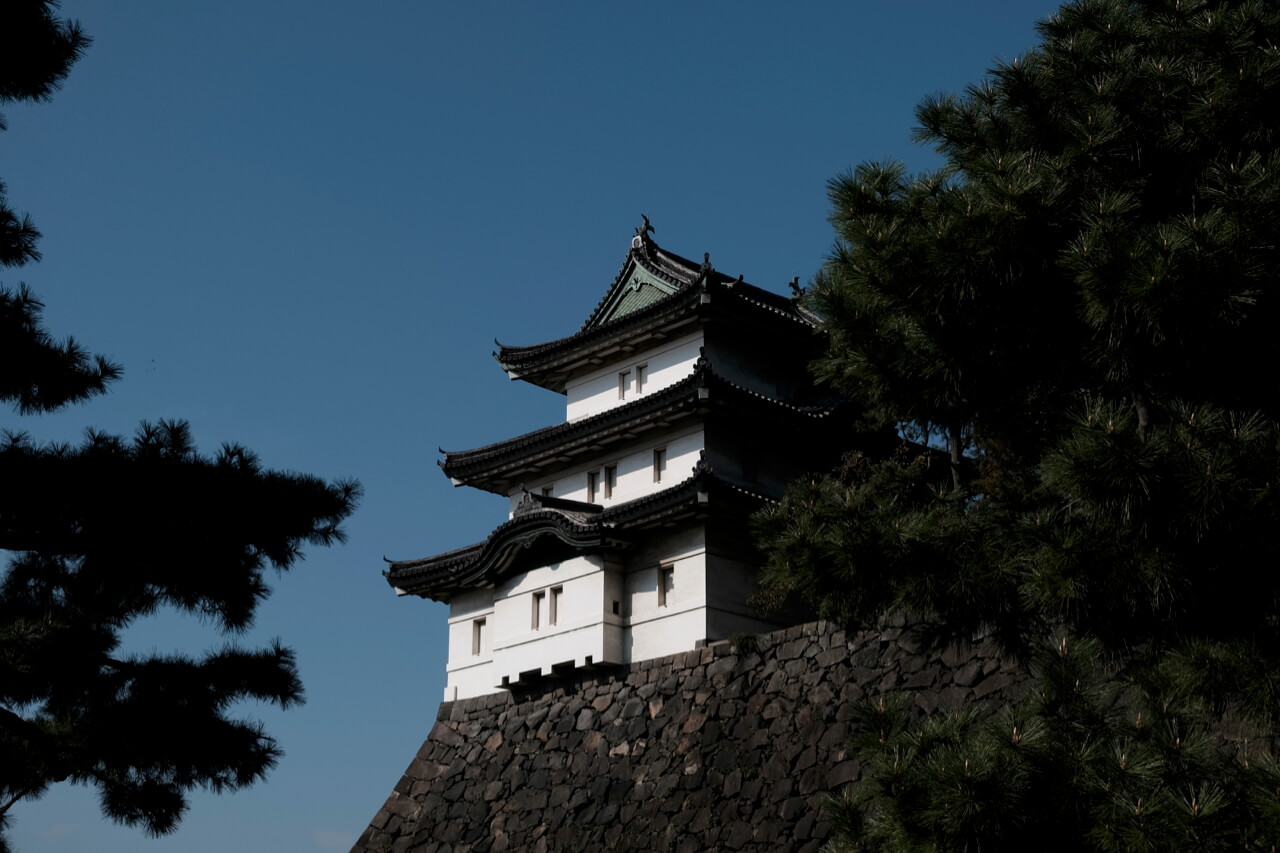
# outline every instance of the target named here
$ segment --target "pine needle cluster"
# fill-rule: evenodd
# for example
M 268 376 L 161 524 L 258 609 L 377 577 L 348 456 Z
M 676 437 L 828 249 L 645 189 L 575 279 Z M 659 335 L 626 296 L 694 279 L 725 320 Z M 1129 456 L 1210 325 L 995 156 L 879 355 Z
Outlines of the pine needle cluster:
M 958 95 L 933 96 L 918 107 L 919 137 L 947 158 L 943 169 L 911 176 L 897 163 L 866 163 L 829 183 L 836 245 L 803 297 L 824 318 L 831 345 L 815 367 L 820 377 L 866 407 L 868 429 L 895 427 L 912 448 L 795 484 L 780 505 L 757 520 L 766 555 L 765 598 L 802 597 L 825 616 L 857 624 L 898 609 L 934 618 L 939 644 L 988 634 L 1026 665 L 1028 702 L 998 712 L 969 709 L 917 723 L 893 702 L 864 713 L 868 732 L 898 733 L 859 742 L 865 780 L 839 801 L 841 837 L 875 850 L 1069 850 L 1269 849 L 1280 834 L 1269 749 L 1280 707 L 1275 675 L 1280 658 L 1280 390 L 1271 374 L 1280 354 L 1280 78 L 1280 7 L 1262 0 L 1074 0 L 1039 25 L 1040 44 Z M 1067 641 L 1084 698 L 1064 712 L 1062 663 L 1045 663 L 1047 639 Z

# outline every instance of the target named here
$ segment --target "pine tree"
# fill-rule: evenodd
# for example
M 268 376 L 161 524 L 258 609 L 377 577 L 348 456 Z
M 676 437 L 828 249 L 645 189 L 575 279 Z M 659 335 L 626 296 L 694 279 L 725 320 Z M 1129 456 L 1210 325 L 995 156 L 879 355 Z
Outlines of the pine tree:
M 760 520 L 770 592 L 805 596 L 826 615 L 858 624 L 899 608 L 930 618 L 939 643 L 990 633 L 1027 664 L 1029 699 L 997 716 L 964 710 L 916 724 L 877 705 L 862 709 L 865 776 L 836 809 L 850 850 L 1075 850 L 1264 849 L 1280 840 L 1276 775 L 1266 751 L 1280 707 L 1280 573 L 1280 386 L 1269 376 L 1280 346 L 1280 53 L 1280 7 L 1262 0 L 1076 0 L 1039 25 L 1040 44 L 958 95 L 929 98 L 918 107 L 919 137 L 946 158 L 941 170 L 910 177 L 900 164 L 865 164 L 829 184 L 836 248 L 804 297 L 825 318 L 831 347 L 815 369 L 844 393 L 867 404 L 872 427 L 890 425 L 949 452 L 951 476 L 940 480 L 928 455 L 853 460 L 842 471 L 794 486 L 780 507 Z M 1068 710 L 1056 698 L 1080 688 Z
M 20 432 L 0 435 L 0 546 L 8 563 L 0 579 L 0 831 L 12 806 L 63 780 L 97 787 L 105 815 L 157 835 L 173 830 L 186 808 L 185 793 L 196 787 L 230 791 L 260 780 L 281 755 L 275 741 L 255 722 L 229 717 L 235 703 L 246 698 L 290 707 L 303 699 L 293 652 L 277 643 L 259 650 L 228 645 L 199 656 L 120 653 L 120 633 L 138 618 L 167 607 L 205 618 L 229 634 L 246 629 L 269 589 L 264 577 L 268 567 L 284 571 L 301 559 L 301 546 L 342 542 L 341 521 L 354 511 L 359 485 L 264 469 L 248 449 L 226 444 L 214 458 L 198 454 L 184 422 L 144 423 L 130 440 L 89 430 L 80 446 L 42 445 Z M 0 290 L 0 399 L 21 414 L 49 412 L 104 392 L 121 368 L 68 340 L 59 343 L 43 328 L 40 302 L 24 284 Z M 90 42 L 77 23 L 58 19 L 53 1 L 14 0 L 0 10 L 0 103 L 46 100 L 58 87 Z M 39 259 L 35 225 L 8 207 L 0 184 L 0 267 L 16 267 Z

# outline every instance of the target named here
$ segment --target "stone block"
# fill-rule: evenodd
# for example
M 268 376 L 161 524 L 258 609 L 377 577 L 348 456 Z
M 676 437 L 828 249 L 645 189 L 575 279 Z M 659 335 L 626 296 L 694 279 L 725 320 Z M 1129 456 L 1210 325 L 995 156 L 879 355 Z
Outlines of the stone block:
M 952 676 L 952 680 L 955 684 L 967 687 L 973 685 L 981 675 L 982 667 L 982 662 L 978 660 L 972 660 L 955 670 Z
M 936 670 L 931 668 L 916 672 L 904 680 L 901 686 L 903 690 L 918 690 L 922 688 L 931 688 L 936 682 L 939 676 Z
M 730 825 L 724 837 L 724 845 L 730 849 L 736 850 L 741 849 L 754 838 L 754 829 L 747 821 L 737 820 Z
M 1003 672 L 986 677 L 974 689 L 974 698 L 983 699 L 992 694 L 1010 687 L 1016 679 L 1013 673 Z
M 789 661 L 801 657 L 809 643 L 809 639 L 800 637 L 784 643 L 779 647 L 774 656 L 778 661 Z
M 703 725 L 707 720 L 707 714 L 696 711 L 691 711 L 686 718 L 682 726 L 681 731 L 686 734 L 700 731 Z
M 463 739 L 448 723 L 442 722 L 436 722 L 428 736 L 428 740 L 434 741 L 448 747 L 455 747 L 463 743 Z

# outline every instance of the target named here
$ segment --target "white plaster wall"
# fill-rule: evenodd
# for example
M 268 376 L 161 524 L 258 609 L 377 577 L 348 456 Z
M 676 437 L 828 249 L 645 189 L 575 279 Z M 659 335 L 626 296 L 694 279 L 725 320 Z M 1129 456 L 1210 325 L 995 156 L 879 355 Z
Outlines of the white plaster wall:
M 634 367 L 639 364 L 647 364 L 643 395 L 665 388 L 689 376 L 703 343 L 703 336 L 700 331 L 650 348 L 621 356 L 606 366 L 566 384 L 567 420 L 574 421 L 599 413 L 634 400 L 638 396 L 634 391 Z M 628 369 L 632 371 L 625 400 L 618 399 L 618 373 Z
M 493 664 L 494 593 L 491 588 L 460 593 L 450 603 L 449 630 L 449 650 L 447 667 L 447 680 L 444 696 L 445 701 L 496 692 Z M 478 655 L 473 653 L 473 635 L 475 619 L 486 619 L 486 643 Z
M 540 492 L 544 486 L 553 486 L 552 496 L 587 502 L 587 473 L 592 470 L 601 473 L 596 502 L 607 507 L 637 499 L 677 484 L 689 478 L 705 447 L 704 434 L 700 427 L 687 431 L 655 437 L 640 448 L 629 448 L 627 453 L 596 457 L 590 462 L 579 465 L 549 480 L 539 481 L 537 485 L 526 484 L 531 492 Z M 667 447 L 666 473 L 660 483 L 653 482 L 653 451 L 659 447 Z M 618 481 L 611 498 L 607 500 L 603 498 L 603 478 L 605 465 L 618 465 Z M 523 491 L 516 489 L 509 496 L 509 519 L 524 496 Z
M 727 612 L 709 607 L 706 611 L 706 623 L 707 639 L 712 641 L 726 639 L 741 634 L 754 634 L 767 633 L 786 626 L 785 623 L 778 623 L 759 618 L 758 616 Z
M 457 596 L 451 603 L 447 700 L 498 692 L 505 685 L 518 682 L 524 673 L 552 674 L 554 667 L 641 661 L 692 649 L 703 639 L 722 639 L 735 633 L 767 631 L 777 627 L 755 615 L 745 601 L 755 585 L 755 566 L 707 550 L 705 528 L 694 524 L 657 535 L 628 556 L 625 569 L 598 556 L 580 556 L 515 575 L 495 589 L 471 591 Z M 472 626 L 477 618 L 486 618 L 490 646 L 472 654 Z M 668 565 L 674 569 L 664 604 L 658 604 L 659 567 Z M 553 587 L 561 588 L 555 625 L 549 623 L 549 604 Z M 532 628 L 534 593 L 545 595 L 538 629 Z
M 612 615 L 612 600 L 618 596 L 617 570 L 607 570 L 602 557 L 584 556 L 538 568 L 514 577 L 494 591 L 493 675 L 497 684 L 519 681 L 521 673 L 534 671 L 548 676 L 555 665 L 568 664 L 580 667 L 589 663 L 620 663 L 622 617 Z M 555 625 L 549 623 L 549 603 L 553 586 L 561 588 Z M 536 630 L 532 624 L 534 593 L 543 593 L 542 617 Z
M 753 616 L 754 612 L 747 602 L 748 597 L 757 590 L 757 570 L 754 566 L 713 553 L 709 553 L 706 558 L 708 576 L 711 580 L 708 585 L 707 598 L 708 605 L 723 611 L 736 613 L 746 616 Z
M 705 638 L 705 609 L 707 602 L 707 575 L 704 530 L 700 526 L 673 532 L 632 556 L 625 579 L 629 631 L 626 648 L 627 661 L 635 662 L 694 648 L 696 642 Z M 658 605 L 658 568 L 663 565 L 672 565 L 672 582 L 667 592 L 665 605 Z
M 697 641 L 706 638 L 706 611 L 703 607 L 678 612 L 637 625 L 633 625 L 627 637 L 627 661 L 633 663 L 694 649 Z
M 776 369 L 776 365 L 770 364 L 768 370 L 761 370 L 758 366 L 752 365 L 749 361 L 759 359 L 759 353 L 742 354 L 724 347 L 709 347 L 711 359 L 715 372 L 729 381 L 770 398 L 778 397 L 779 391 L 776 375 L 771 375 Z M 802 376 L 805 368 L 801 366 Z
M 707 553 L 707 573 L 709 580 L 707 588 L 707 638 L 711 640 L 724 639 L 738 633 L 761 633 L 774 630 L 781 625 L 759 616 L 747 602 L 750 595 L 757 590 L 757 568 L 753 565 L 712 553 Z

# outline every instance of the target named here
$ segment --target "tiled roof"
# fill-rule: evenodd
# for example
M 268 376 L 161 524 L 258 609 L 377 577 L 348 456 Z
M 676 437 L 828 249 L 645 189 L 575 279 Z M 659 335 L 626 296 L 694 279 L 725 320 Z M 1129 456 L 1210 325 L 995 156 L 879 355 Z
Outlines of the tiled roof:
M 707 259 L 701 265 L 659 247 L 650 240 L 637 237 L 613 283 L 577 334 L 529 346 L 508 346 L 500 344 L 493 356 L 510 375 L 562 393 L 567 376 L 575 370 L 584 370 L 623 346 L 633 346 L 656 334 L 671 335 L 698 321 L 705 311 L 737 310 L 764 311 L 811 329 L 819 327 L 820 319 L 792 299 L 715 272 Z M 667 296 L 650 289 L 627 303 L 620 292 L 638 268 L 676 288 Z M 728 300 L 711 299 L 708 307 L 702 295 L 727 296 Z
M 632 246 L 612 284 L 582 326 L 580 332 L 585 331 L 601 323 L 603 314 L 611 304 L 616 293 L 627 281 L 637 266 L 678 290 L 682 290 L 698 282 L 703 276 L 704 270 L 702 266 L 686 258 L 662 249 L 648 237 L 639 235 L 632 242 Z
M 542 464 L 553 462 L 563 468 L 565 457 L 600 454 L 602 446 L 622 440 L 638 425 L 647 425 L 660 421 L 669 425 L 707 411 L 713 406 L 734 406 L 745 414 L 756 413 L 775 417 L 810 420 L 827 418 L 842 404 L 836 398 L 820 398 L 801 404 L 775 399 L 743 387 L 717 374 L 704 358 L 700 358 L 690 375 L 678 383 L 581 420 L 562 423 L 472 450 L 448 452 L 439 463 L 445 474 L 457 483 L 470 485 L 500 494 L 508 494 L 526 473 L 538 473 Z
M 497 528 L 485 541 L 424 559 L 391 562 L 384 574 L 389 584 L 403 592 L 443 600 L 464 589 L 489 586 L 517 568 L 522 558 L 541 560 L 631 547 L 631 533 L 680 517 L 704 515 L 729 503 L 733 516 L 744 517 L 753 508 L 767 503 L 769 498 L 719 478 L 701 461 L 688 479 L 669 488 L 610 508 L 527 493 L 523 509 Z

